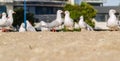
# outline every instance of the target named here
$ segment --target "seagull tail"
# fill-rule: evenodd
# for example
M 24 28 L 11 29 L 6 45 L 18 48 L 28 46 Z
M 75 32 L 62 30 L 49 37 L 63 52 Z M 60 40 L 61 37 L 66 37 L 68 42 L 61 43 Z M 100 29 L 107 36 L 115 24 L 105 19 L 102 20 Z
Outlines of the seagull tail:
M 92 31 L 94 31 L 92 27 L 87 24 L 87 30 Z

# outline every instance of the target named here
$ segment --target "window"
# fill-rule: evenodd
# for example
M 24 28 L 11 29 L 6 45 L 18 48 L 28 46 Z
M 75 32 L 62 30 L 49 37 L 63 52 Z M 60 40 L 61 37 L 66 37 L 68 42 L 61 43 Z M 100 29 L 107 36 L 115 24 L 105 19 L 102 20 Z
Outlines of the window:
M 75 4 L 80 4 L 81 2 L 81 0 L 74 0 Z
M 106 18 L 105 19 L 105 14 L 97 14 L 95 18 L 98 22 L 105 22 Z
M 58 7 L 52 7 L 42 6 L 38 6 L 36 7 L 35 8 L 36 11 L 35 11 L 37 15 L 38 15 L 51 14 L 56 14 L 57 10 L 62 8 Z
M 2 14 L 2 12 L 6 12 L 6 6 L 0 6 L 0 14 Z
M 35 7 L 33 5 L 32 7 L 28 6 L 27 8 L 26 6 L 27 14 L 29 12 L 35 14 Z

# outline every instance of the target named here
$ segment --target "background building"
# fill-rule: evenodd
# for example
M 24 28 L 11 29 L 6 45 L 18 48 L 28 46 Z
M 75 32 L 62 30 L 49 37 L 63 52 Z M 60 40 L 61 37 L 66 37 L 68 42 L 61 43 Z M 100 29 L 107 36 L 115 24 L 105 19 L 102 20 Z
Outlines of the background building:
M 37 22 L 40 21 L 45 20 L 43 21 L 49 22 L 53 20 L 54 20 L 56 15 L 55 15 L 57 10 L 62 9 L 63 5 L 64 7 L 65 1 L 59 0 L 26 0 L 27 6 L 27 12 L 33 13 L 35 16 Z M 23 2 L 25 1 L 22 0 L 14 0 L 14 8 L 20 8 L 24 6 Z
M 94 6 L 103 6 L 103 2 L 104 4 L 105 0 L 83 0 L 81 1 L 86 2 Z
M 3 12 L 5 12 L 10 9 L 13 9 L 13 0 L 0 0 L 0 14 Z

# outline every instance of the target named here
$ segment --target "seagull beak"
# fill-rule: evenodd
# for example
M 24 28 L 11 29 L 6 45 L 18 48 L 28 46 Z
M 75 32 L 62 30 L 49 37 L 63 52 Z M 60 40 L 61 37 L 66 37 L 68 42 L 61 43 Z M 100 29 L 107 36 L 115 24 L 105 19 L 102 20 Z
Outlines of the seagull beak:
M 16 14 L 16 12 L 13 12 L 13 14 Z
M 115 15 L 119 15 L 119 12 L 117 11 L 115 11 Z

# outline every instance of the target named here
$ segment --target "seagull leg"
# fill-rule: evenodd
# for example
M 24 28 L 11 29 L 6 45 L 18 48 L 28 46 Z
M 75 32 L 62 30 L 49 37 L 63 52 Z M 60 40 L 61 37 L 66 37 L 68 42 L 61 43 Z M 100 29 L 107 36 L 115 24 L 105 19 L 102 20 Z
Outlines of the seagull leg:
M 4 28 L 2 28 L 2 32 L 6 32 L 7 30 Z
M 56 32 L 57 31 L 53 28 L 52 27 L 52 32 Z
M 109 29 L 112 31 L 113 31 L 113 28 Z

